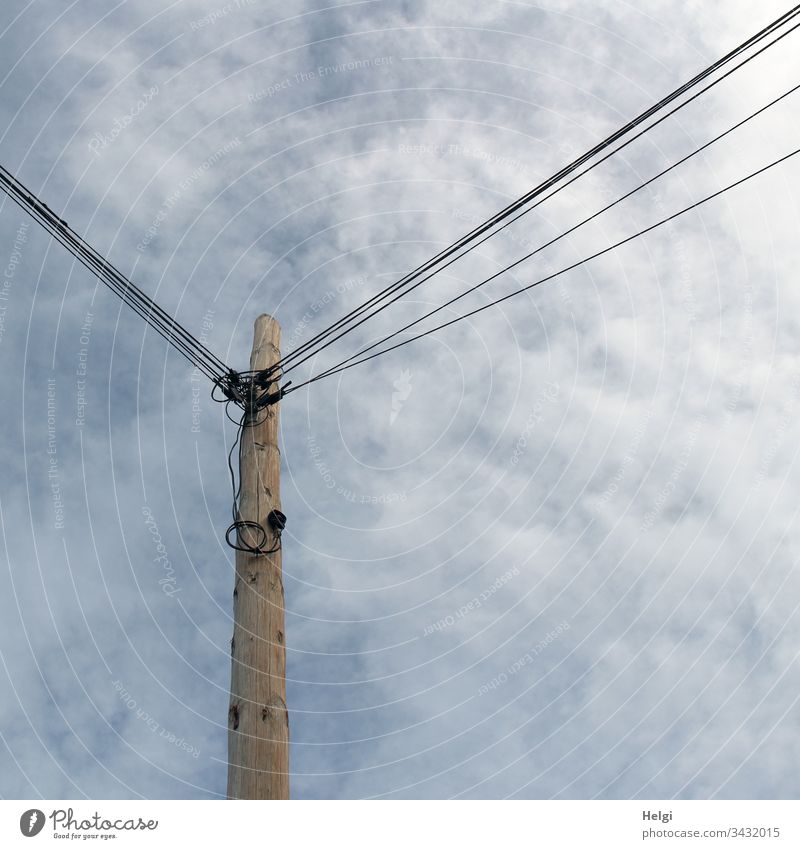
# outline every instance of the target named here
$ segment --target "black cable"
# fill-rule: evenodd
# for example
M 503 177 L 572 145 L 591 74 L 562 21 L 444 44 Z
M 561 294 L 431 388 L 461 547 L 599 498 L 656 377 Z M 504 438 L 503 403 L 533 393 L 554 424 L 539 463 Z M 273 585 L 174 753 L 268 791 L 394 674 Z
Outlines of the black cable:
M 800 153 L 800 148 L 797 149 L 675 213 L 595 253 L 535 282 L 444 323 L 408 339 L 337 369 L 324 372 L 287 390 L 287 394 L 331 375 L 342 372 L 380 356 L 472 316 L 566 273 L 612 251 L 633 240 L 659 227 L 746 182 Z
M 643 189 L 752 120 L 800 89 L 799 83 L 750 114 L 710 140 L 639 185 L 562 233 L 548 241 L 504 268 L 399 329 L 393 332 L 321 373 L 316 377 L 321 378 L 327 374 L 373 350 L 472 293 L 518 265 L 543 251 Z
M 786 13 L 667 96 L 541 184 L 425 263 L 396 282 L 375 295 L 276 363 L 276 367 L 284 366 L 307 352 L 324 339 L 332 335 L 362 314 L 466 245 L 566 176 L 667 105 L 735 57 L 768 36 L 785 23 L 800 14 L 800 6 L 795 6 Z M 563 186 L 558 191 L 604 161 L 724 79 L 797 28 L 797 24 L 668 113 Z M 345 335 L 390 304 L 386 304 L 311 353 L 294 365 L 299 365 Z M 459 255 L 456 260 L 469 252 L 470 248 Z M 520 215 L 504 226 L 514 222 Z
M 137 304 L 124 301 L 146 320 L 148 324 L 159 332 L 162 336 L 182 353 L 190 363 L 199 369 L 212 380 L 217 380 L 215 371 L 210 370 L 203 360 L 199 360 L 190 347 L 184 344 L 181 339 L 173 336 L 152 320 L 151 316 Z M 27 212 L 57 241 L 75 256 L 72 247 L 65 239 L 62 233 L 57 229 L 51 227 L 47 220 L 42 220 L 11 196 L 13 201 L 19 205 Z M 116 291 L 111 283 L 105 280 L 101 269 L 95 269 L 91 258 L 77 257 L 80 262 L 97 276 L 110 288 Z
M 257 521 L 241 519 L 239 515 L 239 508 L 241 493 L 241 478 L 237 483 L 232 461 L 233 453 L 238 448 L 238 458 L 240 470 L 242 466 L 243 435 L 245 430 L 263 423 L 264 419 L 258 417 L 260 411 L 257 408 L 253 414 L 249 409 L 244 411 L 238 423 L 229 415 L 228 407 L 232 402 L 229 398 L 225 403 L 225 412 L 228 418 L 238 424 L 236 438 L 228 454 L 228 465 L 233 493 L 232 506 L 232 521 L 225 533 L 226 542 L 233 549 L 253 554 L 264 555 L 276 553 L 281 547 L 281 528 L 272 528 L 274 543 L 272 548 L 266 549 L 268 537 L 267 529 Z M 256 542 L 252 544 L 244 541 L 243 534 L 246 530 L 258 534 Z M 236 537 L 234 542 L 231 535 L 235 533 Z
M 71 252 L 80 254 L 81 261 L 87 260 L 91 265 L 90 270 L 105 275 L 102 281 L 130 303 L 130 298 L 151 313 L 166 326 L 173 327 L 182 334 L 185 341 L 201 350 L 205 350 L 193 337 L 163 310 L 77 234 L 60 218 L 5 169 L 0 166 L 0 180 L 8 186 L 16 194 L 17 202 L 45 226 L 50 225 L 50 229 L 59 232 L 66 242 L 61 242 Z M 226 364 L 207 353 L 215 366 L 224 368 Z
M 68 240 L 61 228 L 55 227 L 49 219 L 41 216 L 23 204 L 14 196 L 10 195 L 14 201 L 35 218 L 50 234 L 54 238 L 76 257 L 82 264 L 117 294 L 168 341 L 174 345 L 191 363 L 200 369 L 214 381 L 218 367 L 210 368 L 206 359 L 198 356 L 196 347 L 179 334 L 174 332 L 177 328 L 172 323 L 166 324 L 157 316 L 153 316 L 152 311 L 136 300 L 130 301 L 124 289 L 120 289 L 118 283 L 98 259 Z
M 245 424 L 247 413 L 243 413 L 237 429 L 236 438 L 228 454 L 228 465 L 233 493 L 232 510 L 232 522 L 226 531 L 225 538 L 228 545 L 237 550 L 255 553 L 263 547 L 267 540 L 266 532 L 260 523 L 241 520 L 238 515 L 239 501 L 241 493 L 241 479 L 237 486 L 235 474 L 232 462 L 232 456 L 238 445 L 239 451 L 238 455 L 239 465 L 241 469 L 241 449 L 242 443 L 241 439 Z M 245 545 L 241 539 L 242 533 L 245 529 L 261 533 L 255 546 Z M 227 400 L 225 408 L 226 416 L 230 419 L 228 408 L 231 401 Z M 235 531 L 237 535 L 236 542 L 231 540 L 231 534 Z
M 349 333 L 434 276 L 439 273 L 523 216 L 532 211 L 625 147 L 643 135 L 659 123 L 669 117 L 739 68 L 797 28 L 799 23 L 722 76 L 636 135 L 556 189 L 532 206 L 521 212 L 502 226 L 473 244 L 457 256 L 453 258 L 401 293 L 332 339 L 320 346 L 286 369 L 287 372 L 307 361 Z M 281 362 L 284 364 L 300 352 L 295 351 Z
M 603 157 L 595 162 L 528 208 L 523 210 L 500 227 L 467 247 L 464 251 L 451 259 L 388 301 L 332 339 L 320 346 L 297 362 L 285 369 L 288 372 L 317 355 L 344 336 L 384 310 L 444 270 L 525 215 L 534 210 L 637 139 L 734 72 L 768 48 L 800 26 L 798 23 L 776 39 L 716 80 Z M 345 362 L 355 358 L 351 356 Z
M 206 348 L 199 341 L 82 238 L 70 228 L 68 224 L 40 200 L 6 169 L 0 166 L 0 188 L 18 205 L 41 225 L 80 262 L 185 356 L 213 380 L 217 379 L 230 372 L 229 367 Z
M 181 327 L 171 320 L 165 321 L 153 307 L 152 303 L 142 303 L 140 299 L 130 299 L 131 289 L 115 278 L 111 270 L 106 267 L 102 260 L 68 238 L 61 227 L 56 227 L 50 219 L 37 214 L 26 205 L 20 204 L 61 244 L 68 250 L 87 268 L 116 293 L 168 341 L 174 345 L 195 365 L 213 379 L 220 368 L 217 363 L 202 355 L 203 351 L 198 354 L 198 346 L 190 335 L 183 332 Z M 18 203 L 17 197 L 11 196 Z

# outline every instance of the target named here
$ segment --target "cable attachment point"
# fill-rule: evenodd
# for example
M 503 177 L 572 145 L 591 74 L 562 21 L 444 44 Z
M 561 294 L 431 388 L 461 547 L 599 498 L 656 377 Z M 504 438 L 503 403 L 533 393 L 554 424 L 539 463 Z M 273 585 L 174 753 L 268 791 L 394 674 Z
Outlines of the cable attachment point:
M 243 385 L 242 376 L 237 372 L 230 368 L 227 374 L 215 380 L 215 388 L 218 387 L 227 400 L 231 401 L 243 407 L 246 402 L 246 397 L 243 391 Z M 212 390 L 212 398 L 214 397 Z
M 215 379 L 211 397 L 216 401 L 235 404 L 252 418 L 261 410 L 280 401 L 286 394 L 291 381 L 280 387 L 276 386 L 281 376 L 269 370 L 257 372 L 251 372 L 239 373 L 231 370 L 225 374 Z M 219 389 L 224 397 L 215 397 L 215 389 Z M 273 391 L 269 391 L 273 384 L 275 387 Z
M 272 405 L 280 401 L 286 393 L 292 382 L 288 381 L 283 387 L 279 387 L 276 391 L 270 393 L 268 392 L 263 393 L 255 402 L 254 410 L 259 410 Z

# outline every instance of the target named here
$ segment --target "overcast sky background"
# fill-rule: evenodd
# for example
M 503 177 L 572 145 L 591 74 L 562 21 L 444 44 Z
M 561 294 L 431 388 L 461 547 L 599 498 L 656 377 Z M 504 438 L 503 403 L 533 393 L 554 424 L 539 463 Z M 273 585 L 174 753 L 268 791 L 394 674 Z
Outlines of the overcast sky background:
M 288 397 L 282 406 L 284 541 L 292 791 L 296 798 L 653 798 L 795 798 L 800 794 L 797 421 L 799 384 L 798 164 L 795 160 L 645 238 L 471 320 Z M 285 346 L 294 346 L 491 215 L 786 10 L 786 2 L 467 2 L 240 3 L 5 1 L 0 10 L 0 160 L 227 363 L 245 368 L 255 316 L 266 311 L 280 318 Z M 223 542 L 231 508 L 226 455 L 235 431 L 183 360 L 7 200 L 0 209 L 4 426 L 2 443 L 0 641 L 0 795 L 7 798 L 221 798 L 225 792 L 233 555 Z M 336 362 L 552 237 L 799 82 L 796 33 L 645 138 L 321 355 L 314 368 Z M 445 313 L 456 315 L 595 251 L 798 147 L 797 94 L 630 201 Z M 84 418 L 78 406 L 81 362 L 86 361 Z M 175 577 L 157 559 L 155 527 Z

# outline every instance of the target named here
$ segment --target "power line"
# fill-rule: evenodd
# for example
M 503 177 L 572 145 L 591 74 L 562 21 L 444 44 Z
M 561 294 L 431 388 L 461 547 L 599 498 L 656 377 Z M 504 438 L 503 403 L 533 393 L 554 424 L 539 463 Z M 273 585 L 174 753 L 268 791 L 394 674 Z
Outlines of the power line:
M 770 43 L 668 113 L 574 177 L 528 209 L 524 210 L 498 229 L 473 244 L 457 256 L 453 258 L 383 305 L 326 343 L 320 346 L 284 371 L 289 371 L 319 353 L 402 297 L 446 268 L 526 214 L 531 211 L 593 169 L 686 105 L 790 33 L 800 25 L 796 25 Z M 385 299 L 398 289 L 399 284 L 394 284 L 352 311 L 350 321 L 354 321 L 358 317 L 356 313 L 362 312 L 375 299 Z M 287 363 L 303 353 L 302 346 L 285 358 L 278 367 L 285 367 Z M 402 280 L 418 276 L 416 271 Z M 551 184 L 557 180 L 557 175 L 546 182 Z M 330 335 L 327 330 L 315 337 Z M 305 345 L 313 345 L 315 340 L 311 339 Z M 542 186 L 546 188 L 547 184 L 543 182 Z
M 215 383 L 225 379 L 233 372 L 223 361 L 214 355 L 191 334 L 80 236 L 71 229 L 69 225 L 40 200 L 4 167 L 0 166 L 0 189 L 36 221 L 80 262 L 118 296 L 188 360 Z
M 140 315 L 149 324 L 176 347 L 188 360 L 212 377 L 220 367 L 220 363 L 204 355 L 204 350 L 194 338 L 171 318 L 95 251 L 69 230 L 68 225 L 37 199 L 9 183 L 0 172 L 0 187 L 11 190 L 6 193 L 39 223 L 77 259 Z
M 568 165 L 425 263 L 350 312 L 279 361 L 263 374 L 237 373 L 216 356 L 73 230 L 8 171 L 0 165 L 0 189 L 40 224 L 81 263 L 117 295 L 190 362 L 222 389 L 226 398 L 244 406 L 256 404 L 257 410 L 286 394 L 288 384 L 270 394 L 267 390 L 281 377 L 341 338 L 511 224 L 634 141 L 795 30 L 800 24 L 796 24 L 598 160 L 527 209 L 526 205 L 693 87 L 749 48 L 768 37 L 800 13 L 799 5 L 793 8 Z M 452 321 L 367 357 L 363 355 L 463 297 L 576 229 L 634 192 L 629 193 L 535 251 L 424 316 L 300 385 L 304 386 L 331 374 L 337 373 L 449 325 Z M 688 156 L 648 181 L 645 185 L 685 161 Z M 582 261 L 587 261 L 619 246 L 622 242 Z M 378 305 L 400 289 L 406 289 L 386 303 Z M 759 112 L 754 114 L 721 135 L 726 135 Z
M 800 147 L 791 152 L 673 214 L 607 247 L 560 270 L 473 310 L 401 342 L 356 361 L 322 373 L 286 390 L 286 394 L 308 385 L 328 376 L 342 372 L 394 350 L 468 318 L 489 308 L 504 302 L 533 288 L 558 277 L 610 252 L 702 205 L 724 194 L 800 153 Z
M 288 364 L 302 357 L 292 368 L 304 362 L 397 300 L 399 296 L 352 324 L 361 315 L 430 270 L 544 192 L 633 129 L 737 56 L 770 35 L 800 13 L 800 4 L 790 10 L 727 54 L 574 161 L 428 261 L 372 297 L 289 354 L 272 367 L 272 372 L 285 369 Z M 598 165 L 733 73 L 797 28 L 796 24 L 717 79 L 634 136 L 549 195 L 541 203 Z M 416 287 L 531 210 L 527 209 L 472 246 L 410 288 L 405 293 Z M 323 346 L 314 347 L 340 330 L 342 331 Z
M 316 376 L 320 379 L 330 373 L 334 373 L 342 366 L 383 345 L 387 342 L 460 300 L 563 239 L 596 218 L 642 190 L 752 120 L 800 89 L 799 83 L 713 138 L 618 198 L 576 224 L 499 271 L 457 295 L 418 318 L 338 363 Z M 286 371 L 292 371 L 292 366 Z

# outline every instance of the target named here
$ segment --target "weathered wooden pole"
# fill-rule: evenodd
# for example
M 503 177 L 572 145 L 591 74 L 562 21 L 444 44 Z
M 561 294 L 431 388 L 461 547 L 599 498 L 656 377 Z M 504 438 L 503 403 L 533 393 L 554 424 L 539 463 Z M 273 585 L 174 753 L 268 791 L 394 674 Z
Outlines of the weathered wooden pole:
M 235 584 L 233 592 L 234 632 L 231 646 L 232 666 L 228 729 L 229 760 L 227 794 L 230 799 L 289 799 L 289 736 L 285 681 L 284 602 L 281 549 L 273 553 L 257 554 L 237 550 Z M 278 444 L 279 407 L 277 403 L 256 412 L 256 425 L 243 427 L 240 469 L 241 492 L 238 518 L 259 523 L 268 533 L 268 549 L 273 547 L 268 517 L 271 510 L 280 510 L 280 456 Z M 250 370 L 264 370 L 279 360 L 280 326 L 272 316 L 262 315 L 256 320 Z M 238 537 L 251 545 L 259 545 L 256 533 L 244 528 Z

